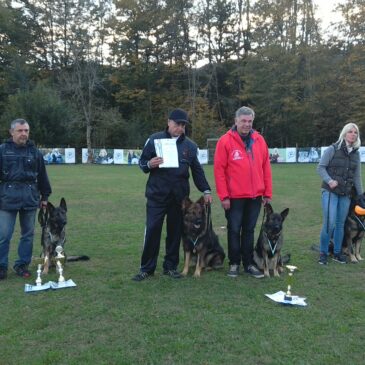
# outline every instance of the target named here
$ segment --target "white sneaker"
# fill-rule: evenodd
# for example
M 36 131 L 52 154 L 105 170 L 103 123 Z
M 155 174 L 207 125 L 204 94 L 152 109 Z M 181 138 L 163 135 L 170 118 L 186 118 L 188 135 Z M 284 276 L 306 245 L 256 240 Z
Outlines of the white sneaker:
M 229 271 L 228 271 L 227 275 L 230 277 L 237 277 L 239 274 L 239 265 L 230 265 Z

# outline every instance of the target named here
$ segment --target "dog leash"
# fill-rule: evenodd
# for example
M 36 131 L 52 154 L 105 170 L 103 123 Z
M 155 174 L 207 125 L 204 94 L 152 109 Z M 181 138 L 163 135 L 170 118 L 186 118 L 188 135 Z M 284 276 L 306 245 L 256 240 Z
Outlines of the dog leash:
M 264 210 L 261 224 L 260 231 L 261 233 L 263 230 L 264 220 L 266 215 L 266 211 L 264 207 Z
M 359 218 L 355 215 L 352 216 L 358 221 L 358 222 L 364 231 L 365 231 L 365 226 L 364 225 Z

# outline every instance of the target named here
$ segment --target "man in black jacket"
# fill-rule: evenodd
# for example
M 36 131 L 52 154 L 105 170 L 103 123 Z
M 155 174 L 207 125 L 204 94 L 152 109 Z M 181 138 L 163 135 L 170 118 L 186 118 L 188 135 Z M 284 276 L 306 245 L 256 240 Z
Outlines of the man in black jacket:
M 19 219 L 21 230 L 21 236 L 18 248 L 18 254 L 19 258 L 15 261 L 14 268 L 15 272 L 22 277 L 27 278 L 31 275 L 28 270 L 28 266 L 31 261 L 33 245 L 34 231 L 36 211 L 38 207 L 46 207 L 48 198 L 51 193 L 51 188 L 47 174 L 42 154 L 35 146 L 33 142 L 29 141 L 29 125 L 25 119 L 17 119 L 11 122 L 10 133 L 12 137 L 0 146 L 0 280 L 4 280 L 7 276 L 9 248 L 15 225 L 16 217 L 19 213 Z
M 163 221 L 166 215 L 166 252 L 163 264 L 163 273 L 173 278 L 180 278 L 181 274 L 177 270 L 179 259 L 179 252 L 182 229 L 182 214 L 181 201 L 190 194 L 189 177 L 189 167 L 192 174 L 194 183 L 199 191 L 204 193 L 206 203 L 212 203 L 211 190 L 197 156 L 198 152 L 196 144 L 185 135 L 185 127 L 188 122 L 188 115 L 183 109 L 175 109 L 169 114 L 167 130 L 151 135 L 146 142 L 140 158 L 139 165 L 143 172 L 149 173 L 145 195 L 147 199 L 146 214 L 146 223 L 143 250 L 140 269 L 139 273 L 132 279 L 136 281 L 141 281 L 154 274 L 157 265 Z M 162 157 L 156 156 L 155 141 L 161 139 L 175 139 L 178 159 L 178 167 L 159 167 L 164 161 Z

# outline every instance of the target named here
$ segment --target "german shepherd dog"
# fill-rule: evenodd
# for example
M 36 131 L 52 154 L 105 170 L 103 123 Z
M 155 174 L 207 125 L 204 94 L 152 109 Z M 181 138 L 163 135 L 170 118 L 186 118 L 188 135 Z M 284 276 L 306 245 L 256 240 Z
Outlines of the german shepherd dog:
M 224 251 L 220 244 L 217 236 L 212 227 L 210 205 L 206 205 L 203 196 L 195 202 L 193 202 L 187 197 L 182 201 L 183 221 L 183 230 L 182 237 L 185 260 L 182 275 L 186 276 L 188 273 L 190 262 L 193 257 L 196 257 L 196 266 L 194 274 L 194 277 L 200 277 L 201 271 L 205 268 L 215 269 L 222 268 L 225 257 Z
M 67 207 L 65 198 L 61 198 L 59 207 L 54 207 L 52 203 L 48 202 L 46 209 L 40 209 L 38 216 L 38 221 L 42 228 L 41 240 L 42 252 L 41 257 L 44 257 L 44 265 L 43 274 L 48 274 L 49 268 L 55 264 L 54 259 L 56 255 L 56 247 L 61 246 L 63 251 L 62 253 L 65 257 L 63 262 L 82 261 L 86 261 L 90 259 L 89 256 L 84 255 L 70 256 L 66 256 L 65 252 L 66 234 L 65 227 L 67 223 Z
M 272 207 L 269 203 L 264 206 L 264 219 L 266 214 L 266 219 L 263 223 L 260 232 L 257 243 L 254 250 L 254 260 L 258 268 L 263 271 L 266 277 L 270 277 L 270 270 L 272 270 L 274 276 L 280 276 L 280 274 L 283 270 L 283 261 L 281 256 L 281 252 L 283 244 L 283 223 L 289 212 L 289 208 L 284 209 L 280 214 L 274 212 Z
M 42 255 L 44 258 L 44 265 L 43 274 L 48 274 L 49 268 L 51 264 L 51 260 L 57 255 L 55 250 L 57 246 L 61 246 L 64 252 L 64 248 L 66 241 L 65 227 L 67 223 L 67 207 L 65 199 L 61 198 L 59 207 L 54 207 L 52 203 L 48 202 L 46 209 L 40 209 L 38 216 L 38 221 L 42 227 L 41 242 L 42 248 L 43 250 Z
M 361 243 L 363 238 L 365 234 L 365 194 L 356 195 L 355 191 L 353 189 L 349 211 L 348 215 L 345 222 L 344 231 L 344 236 L 342 244 L 342 253 L 349 256 L 351 263 L 357 263 L 363 260 L 360 253 L 361 249 Z M 331 240 L 329 248 L 330 253 L 333 253 L 333 241 Z

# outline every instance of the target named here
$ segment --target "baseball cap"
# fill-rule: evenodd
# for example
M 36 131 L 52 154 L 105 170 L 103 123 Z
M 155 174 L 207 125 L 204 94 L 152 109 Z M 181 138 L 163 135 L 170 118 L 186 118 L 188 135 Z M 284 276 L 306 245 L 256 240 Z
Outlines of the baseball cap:
M 182 109 L 178 108 L 173 110 L 172 110 L 170 114 L 169 115 L 169 119 L 179 123 L 183 122 L 185 123 L 189 123 L 187 113 Z

